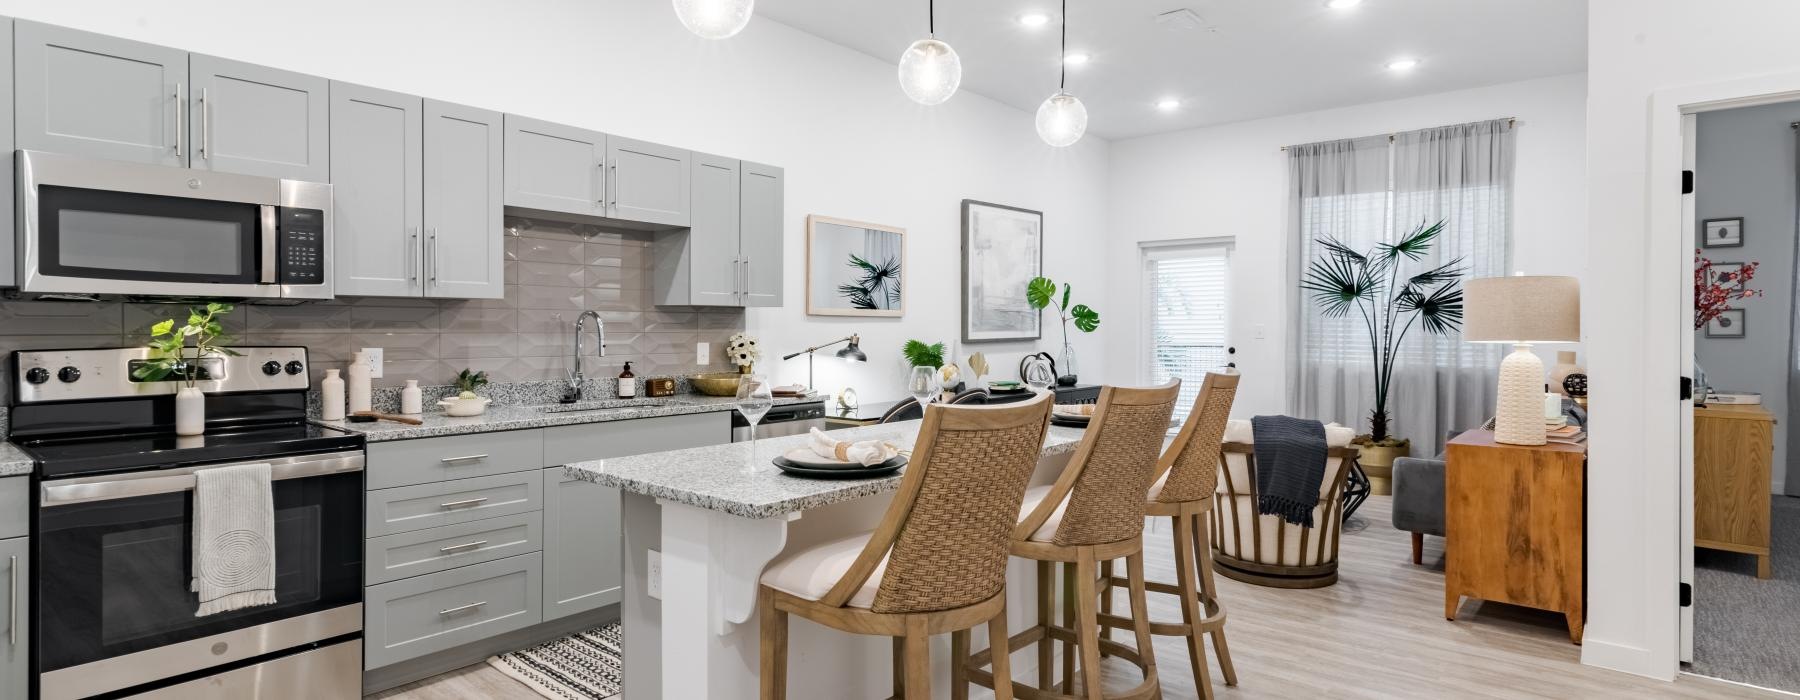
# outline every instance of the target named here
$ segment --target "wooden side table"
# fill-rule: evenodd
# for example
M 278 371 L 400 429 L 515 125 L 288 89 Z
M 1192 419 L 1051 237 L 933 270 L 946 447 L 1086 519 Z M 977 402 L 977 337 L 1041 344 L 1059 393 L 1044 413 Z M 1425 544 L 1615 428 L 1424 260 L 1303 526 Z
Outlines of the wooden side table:
M 1760 405 L 1732 405 L 1715 404 L 1694 408 L 1694 533 L 1696 546 L 1757 556 L 1757 577 L 1770 579 L 1771 464 L 1774 417 Z
M 1561 612 L 1566 615 L 1571 641 L 1580 644 L 1584 623 L 1584 504 L 1585 446 L 1554 443 L 1542 446 L 1519 446 L 1496 443 L 1491 431 L 1467 431 L 1448 443 L 1445 481 L 1446 551 L 1445 590 L 1445 619 L 1454 620 L 1463 596 Z

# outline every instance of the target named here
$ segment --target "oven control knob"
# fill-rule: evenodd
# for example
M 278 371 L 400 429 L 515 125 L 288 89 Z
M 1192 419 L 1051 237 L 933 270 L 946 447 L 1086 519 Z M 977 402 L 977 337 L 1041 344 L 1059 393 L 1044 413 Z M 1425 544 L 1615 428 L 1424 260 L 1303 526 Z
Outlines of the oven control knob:
M 298 375 L 304 371 L 304 367 L 302 363 L 298 361 L 290 361 L 285 366 L 286 373 L 290 375 Z
M 32 367 L 25 373 L 25 377 L 28 382 L 35 385 L 47 382 L 50 376 L 48 370 L 42 367 Z
M 75 367 L 71 366 L 64 366 L 58 371 L 57 376 L 59 380 L 65 383 L 72 383 L 80 379 L 81 375 L 81 371 Z
M 261 367 L 262 372 L 266 375 L 278 375 L 282 370 L 282 366 L 279 361 L 271 360 L 264 363 Z

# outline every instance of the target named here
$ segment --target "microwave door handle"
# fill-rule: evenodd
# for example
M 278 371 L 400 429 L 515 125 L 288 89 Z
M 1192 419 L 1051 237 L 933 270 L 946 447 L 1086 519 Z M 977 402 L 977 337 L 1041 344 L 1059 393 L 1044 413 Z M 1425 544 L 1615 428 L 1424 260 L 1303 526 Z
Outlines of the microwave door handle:
M 261 211 L 261 259 L 259 284 L 276 284 L 277 246 L 278 235 L 277 226 L 276 207 L 272 205 L 260 205 Z

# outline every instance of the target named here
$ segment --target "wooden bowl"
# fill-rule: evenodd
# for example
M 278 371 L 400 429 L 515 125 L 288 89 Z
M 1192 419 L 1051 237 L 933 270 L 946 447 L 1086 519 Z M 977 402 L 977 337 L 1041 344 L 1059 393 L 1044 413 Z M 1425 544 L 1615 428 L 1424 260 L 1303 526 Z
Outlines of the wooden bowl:
M 690 376 L 689 381 L 695 390 L 704 395 L 736 397 L 742 374 L 733 372 L 724 373 L 709 373 Z

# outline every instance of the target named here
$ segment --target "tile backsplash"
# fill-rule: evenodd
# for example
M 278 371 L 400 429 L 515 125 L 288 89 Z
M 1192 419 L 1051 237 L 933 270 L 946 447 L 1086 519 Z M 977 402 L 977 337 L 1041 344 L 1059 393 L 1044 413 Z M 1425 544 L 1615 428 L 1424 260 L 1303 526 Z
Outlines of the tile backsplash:
M 571 364 L 573 321 L 582 310 L 593 309 L 606 321 L 607 357 L 587 359 L 584 370 L 590 378 L 614 377 L 629 360 L 638 376 L 728 370 L 721 353 L 727 337 L 744 329 L 744 310 L 718 307 L 656 307 L 651 303 L 652 233 L 510 216 L 505 218 L 505 299 L 496 300 L 443 300 L 354 296 L 295 306 L 242 305 L 224 323 L 238 345 L 300 345 L 308 347 L 316 382 L 327 368 L 343 368 L 354 351 L 366 347 L 384 348 L 385 369 L 376 386 L 401 386 L 406 379 L 419 379 L 422 385 L 448 385 L 463 367 L 487 371 L 495 383 L 563 379 Z M 142 344 L 154 322 L 182 314 L 178 305 L 103 302 L 0 301 L 0 350 L 105 347 Z M 696 342 L 711 342 L 710 364 L 696 363 Z

